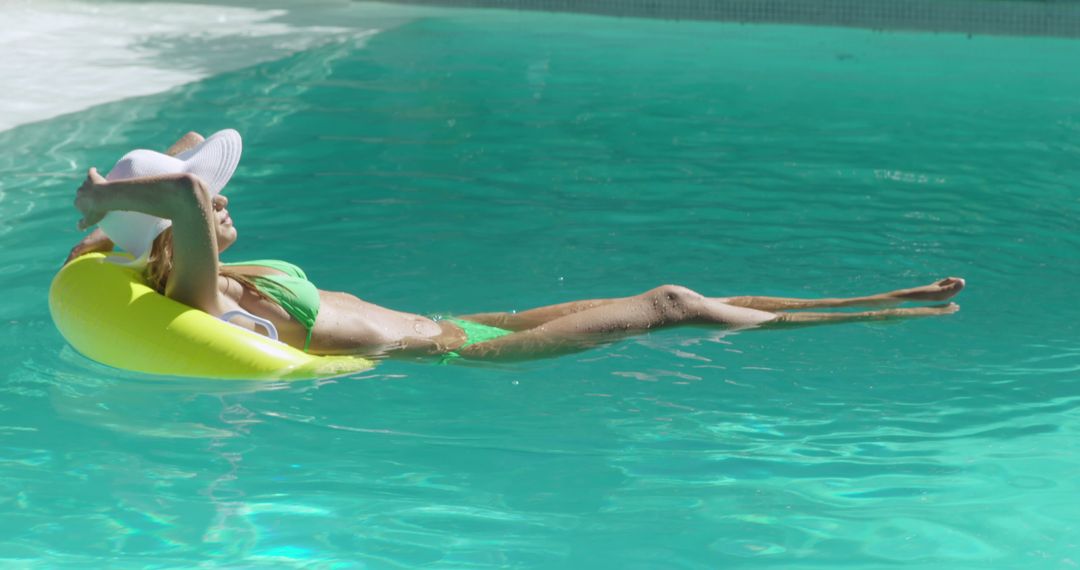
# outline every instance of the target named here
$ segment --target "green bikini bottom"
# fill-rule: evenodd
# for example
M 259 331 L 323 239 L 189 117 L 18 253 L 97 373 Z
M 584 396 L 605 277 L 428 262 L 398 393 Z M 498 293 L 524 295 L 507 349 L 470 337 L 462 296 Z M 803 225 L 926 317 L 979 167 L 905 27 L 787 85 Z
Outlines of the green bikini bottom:
M 443 319 L 452 323 L 462 329 L 466 336 L 466 342 L 458 349 L 467 347 L 471 345 L 493 340 L 513 333 L 513 331 L 460 319 L 453 318 Z M 454 351 L 449 351 L 442 356 L 441 363 L 445 364 L 454 359 L 463 358 L 460 354 Z

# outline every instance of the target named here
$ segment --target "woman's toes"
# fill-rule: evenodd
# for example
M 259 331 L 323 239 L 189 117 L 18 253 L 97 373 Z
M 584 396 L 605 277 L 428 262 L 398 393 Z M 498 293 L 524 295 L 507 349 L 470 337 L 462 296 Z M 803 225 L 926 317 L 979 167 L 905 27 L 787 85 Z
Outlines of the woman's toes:
M 933 285 L 938 289 L 938 293 L 931 295 L 938 300 L 944 300 L 956 295 L 964 288 L 966 284 L 964 279 L 955 277 L 946 277 Z
M 957 290 L 963 289 L 966 283 L 964 279 L 956 277 L 948 277 L 941 280 L 936 284 L 940 287 L 946 289 L 953 289 Z

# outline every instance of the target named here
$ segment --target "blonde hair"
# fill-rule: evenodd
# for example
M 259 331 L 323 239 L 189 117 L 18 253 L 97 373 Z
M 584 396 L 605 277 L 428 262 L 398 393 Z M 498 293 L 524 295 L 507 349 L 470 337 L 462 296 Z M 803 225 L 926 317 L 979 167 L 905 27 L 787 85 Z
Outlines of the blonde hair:
M 172 259 L 173 249 L 173 229 L 169 227 L 156 237 L 152 244 L 144 274 L 147 284 L 158 293 L 164 294 L 165 288 L 173 267 Z
M 168 280 L 173 268 L 173 229 L 169 226 L 153 241 L 144 272 L 144 277 L 148 285 L 157 292 L 164 295 Z M 262 299 L 277 302 L 259 290 L 248 275 L 222 267 L 219 270 L 219 274 L 237 281 L 247 291 Z

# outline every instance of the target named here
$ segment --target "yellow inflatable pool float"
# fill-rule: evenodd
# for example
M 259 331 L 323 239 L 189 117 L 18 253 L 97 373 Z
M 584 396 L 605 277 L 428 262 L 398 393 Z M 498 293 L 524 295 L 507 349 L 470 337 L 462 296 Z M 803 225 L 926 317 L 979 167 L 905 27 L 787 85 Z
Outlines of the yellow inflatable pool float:
M 65 339 L 80 353 L 98 362 L 118 368 L 152 374 L 220 379 L 289 380 L 336 376 L 371 368 L 374 362 L 364 358 L 349 356 L 317 356 L 305 353 L 288 345 L 223 321 L 163 296 L 147 286 L 140 272 L 107 259 L 118 254 L 92 253 L 80 257 L 65 265 L 54 278 L 49 293 L 49 306 L 53 321 Z

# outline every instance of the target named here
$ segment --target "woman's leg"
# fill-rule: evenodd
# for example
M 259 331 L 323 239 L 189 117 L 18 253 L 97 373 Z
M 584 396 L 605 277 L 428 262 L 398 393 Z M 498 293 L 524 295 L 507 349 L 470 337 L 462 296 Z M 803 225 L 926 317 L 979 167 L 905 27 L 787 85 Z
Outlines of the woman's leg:
M 963 279 L 950 277 L 925 286 L 899 290 L 863 297 L 811 299 L 753 296 L 743 296 L 711 299 L 729 306 L 768 311 L 869 306 L 884 306 L 909 301 L 943 301 L 959 293 L 965 284 Z M 571 302 L 541 307 L 517 313 L 499 312 L 462 315 L 462 319 L 515 331 L 528 330 L 565 316 L 607 305 L 624 303 L 637 297 L 598 299 Z
M 948 304 L 921 307 L 899 308 L 869 311 L 844 313 L 790 312 L 780 312 L 777 319 L 766 323 L 765 326 L 801 326 L 819 324 L 865 321 L 945 315 L 959 311 L 959 306 L 955 303 L 946 303 Z
M 634 297 L 605 300 L 600 304 L 561 316 L 533 328 L 517 332 L 491 341 L 475 344 L 457 351 L 468 358 L 491 360 L 519 360 L 577 352 L 619 338 L 656 328 L 685 324 L 711 324 L 742 328 L 771 324 L 790 324 L 799 325 L 946 314 L 959 309 L 955 305 L 849 313 L 777 313 L 730 305 L 719 300 L 705 297 L 684 287 L 665 285 Z
M 584 301 L 540 308 L 509 316 L 514 317 L 540 318 L 559 313 L 563 314 L 533 327 L 490 341 L 472 345 L 456 351 L 469 358 L 491 360 L 519 360 L 577 352 L 613 340 L 654 328 L 695 322 L 723 324 L 737 326 L 750 326 L 778 318 L 776 314 L 728 305 L 705 297 L 684 287 L 665 285 L 636 296 L 617 299 Z M 473 315 L 462 317 L 473 321 Z
M 946 300 L 954 296 L 964 288 L 965 282 L 962 278 L 948 277 L 931 284 L 919 287 L 895 290 L 890 292 L 861 297 L 839 298 L 809 299 L 755 296 L 742 296 L 719 299 L 731 305 L 769 311 L 775 311 L 826 308 L 861 307 L 876 307 L 893 305 L 903 302 L 915 302 L 922 301 L 937 302 Z
M 496 312 L 461 315 L 457 318 L 492 326 L 498 327 L 513 331 L 520 331 L 534 328 L 559 318 L 580 312 L 615 303 L 623 302 L 634 297 L 621 298 L 597 299 L 579 301 L 575 301 L 541 307 L 515 313 L 503 312 Z

